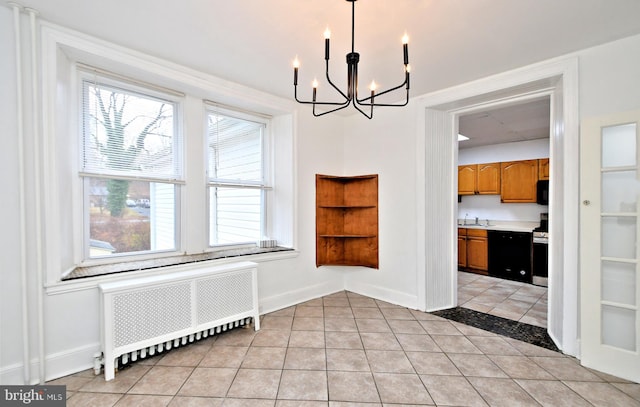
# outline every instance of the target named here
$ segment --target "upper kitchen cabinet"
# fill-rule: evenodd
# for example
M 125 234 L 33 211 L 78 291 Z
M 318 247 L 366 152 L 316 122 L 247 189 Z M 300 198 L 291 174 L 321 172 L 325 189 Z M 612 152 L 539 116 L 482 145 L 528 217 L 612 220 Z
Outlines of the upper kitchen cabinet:
M 476 183 L 477 165 L 476 164 L 472 165 L 463 165 L 458 167 L 458 195 L 474 195 L 476 190 Z
M 538 179 L 541 180 L 549 180 L 550 178 L 550 165 L 549 158 L 544 158 L 546 159 L 539 159 L 538 162 L 539 170 L 539 174 Z
M 461 195 L 496 195 L 500 194 L 500 163 L 486 163 L 482 164 L 464 165 L 458 167 L 458 194 Z
M 522 160 L 524 161 L 503 162 L 500 164 L 501 170 L 501 202 L 506 203 L 536 203 L 537 199 L 537 183 L 539 175 L 539 171 L 538 160 Z

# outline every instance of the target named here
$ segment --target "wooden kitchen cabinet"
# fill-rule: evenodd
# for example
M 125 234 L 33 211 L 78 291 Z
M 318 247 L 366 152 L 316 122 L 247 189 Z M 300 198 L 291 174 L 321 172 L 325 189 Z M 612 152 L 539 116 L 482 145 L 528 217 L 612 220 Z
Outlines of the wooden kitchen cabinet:
M 500 163 L 485 163 L 481 164 L 465 165 L 458 167 L 458 195 L 474 195 L 479 194 L 481 195 L 500 194 Z
M 538 162 L 539 169 L 538 174 L 539 174 L 538 179 L 541 180 L 549 180 L 550 178 L 550 165 L 549 158 L 544 158 L 546 159 L 539 159 Z
M 458 228 L 458 264 L 459 268 L 465 268 L 467 265 L 467 249 L 466 245 L 467 239 L 466 234 L 467 228 Z
M 477 178 L 477 164 L 471 165 L 463 165 L 458 167 L 458 195 L 474 195 L 476 190 Z
M 467 229 L 467 251 L 466 255 L 467 259 L 467 267 L 473 269 L 485 271 L 488 271 L 488 243 L 487 230 L 481 229 Z
M 462 228 L 458 228 L 458 266 L 468 271 L 486 275 L 488 271 L 488 243 L 487 230 L 483 229 Z
M 526 203 L 528 202 L 535 203 L 537 196 L 537 184 L 539 173 L 538 160 L 521 160 L 523 161 L 501 162 L 501 202 L 506 203 Z
M 338 265 L 361 266 L 378 268 L 378 175 L 350 176 L 335 176 L 316 174 L 316 265 Z

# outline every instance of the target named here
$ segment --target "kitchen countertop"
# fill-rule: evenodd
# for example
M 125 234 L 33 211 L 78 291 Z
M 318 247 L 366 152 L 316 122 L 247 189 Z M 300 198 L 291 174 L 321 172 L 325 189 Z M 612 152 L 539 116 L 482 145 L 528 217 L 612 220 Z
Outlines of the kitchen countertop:
M 458 219 L 458 227 L 473 229 L 500 230 L 499 231 L 528 232 L 532 232 L 534 228 L 540 226 L 539 222 L 521 221 L 509 221 L 489 220 L 489 226 L 485 225 L 486 220 L 480 220 L 481 225 L 470 224 L 464 225 L 463 223 L 464 219 Z M 474 220 L 469 220 L 468 218 L 467 222 L 474 222 Z

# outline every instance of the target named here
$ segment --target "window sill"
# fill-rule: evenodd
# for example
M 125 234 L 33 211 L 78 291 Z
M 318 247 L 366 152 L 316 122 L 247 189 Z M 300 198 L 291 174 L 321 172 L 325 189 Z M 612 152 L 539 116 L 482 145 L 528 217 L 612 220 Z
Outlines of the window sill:
M 241 260 L 252 261 L 270 261 L 288 258 L 297 256 L 298 252 L 292 248 L 282 247 L 266 248 L 252 247 L 248 248 L 231 249 L 199 254 L 174 256 L 170 257 L 139 261 L 134 261 L 83 267 L 78 267 L 73 270 L 61 281 L 46 287 L 46 292 L 50 295 L 93 288 L 106 281 L 112 281 L 129 277 L 138 277 L 142 275 L 149 275 L 144 272 L 162 274 L 162 268 L 178 265 L 212 261 L 218 264 Z

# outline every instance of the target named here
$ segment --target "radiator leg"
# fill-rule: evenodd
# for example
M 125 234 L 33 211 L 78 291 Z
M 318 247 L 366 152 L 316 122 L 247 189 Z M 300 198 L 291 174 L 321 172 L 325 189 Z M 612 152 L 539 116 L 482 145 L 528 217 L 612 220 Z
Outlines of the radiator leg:
M 115 373 L 114 359 L 111 357 L 105 357 L 104 364 L 104 369 L 105 381 L 109 381 L 114 379 Z
M 142 348 L 140 352 L 140 356 L 143 360 L 146 357 L 147 353 L 147 348 L 143 348 L 143 350 Z
M 131 353 L 131 361 L 134 362 L 137 360 L 137 355 L 138 357 L 137 351 L 135 351 Z
M 122 361 L 123 365 L 127 364 L 128 360 L 128 354 L 124 354 L 123 356 L 122 354 Z

